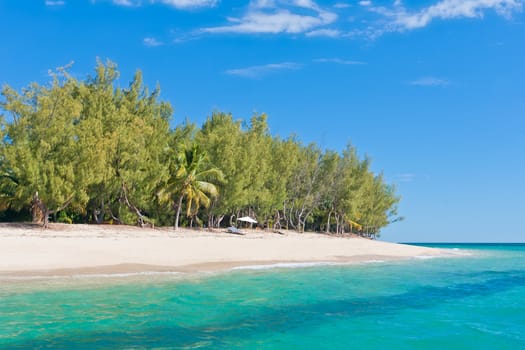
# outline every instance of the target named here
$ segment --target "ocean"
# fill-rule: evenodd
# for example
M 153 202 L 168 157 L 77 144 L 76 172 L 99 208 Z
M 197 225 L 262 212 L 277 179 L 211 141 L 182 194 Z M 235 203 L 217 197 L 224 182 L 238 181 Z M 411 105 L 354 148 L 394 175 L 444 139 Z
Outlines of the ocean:
M 0 281 L 0 349 L 447 349 L 525 349 L 525 245 L 485 245 L 463 244 L 459 245 L 432 245 L 453 250 L 458 256 L 432 259 L 417 258 L 394 262 L 373 261 L 357 265 L 286 265 L 251 267 L 213 274 L 156 274 L 125 276 L 81 276 L 34 279 L 4 279 Z

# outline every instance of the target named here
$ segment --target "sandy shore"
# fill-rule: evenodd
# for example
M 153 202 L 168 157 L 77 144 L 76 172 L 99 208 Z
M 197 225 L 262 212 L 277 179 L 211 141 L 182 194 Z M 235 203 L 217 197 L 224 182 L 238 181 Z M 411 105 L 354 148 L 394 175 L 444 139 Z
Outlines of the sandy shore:
M 68 225 L 54 224 L 51 229 L 44 230 L 36 226 L 19 224 L 0 224 L 0 276 L 33 276 L 128 273 L 145 272 L 190 272 L 223 270 L 241 266 L 274 264 L 279 263 L 308 263 L 315 262 L 338 263 L 356 263 L 375 260 L 390 260 L 443 255 L 443 250 L 396 244 L 357 238 L 337 237 L 320 234 L 287 232 L 283 235 L 257 230 L 244 230 L 248 234 L 241 236 L 227 233 L 220 230 L 213 232 L 207 231 L 181 230 L 176 232 L 171 229 L 143 229 L 125 226 L 93 225 Z

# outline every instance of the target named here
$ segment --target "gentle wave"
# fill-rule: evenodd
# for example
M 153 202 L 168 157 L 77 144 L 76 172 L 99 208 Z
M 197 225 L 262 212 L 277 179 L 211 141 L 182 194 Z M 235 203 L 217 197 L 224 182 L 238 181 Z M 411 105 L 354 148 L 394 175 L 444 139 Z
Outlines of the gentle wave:
M 441 258 L 462 257 L 469 257 L 474 255 L 475 254 L 471 251 L 455 248 L 451 249 L 442 249 L 442 254 L 438 255 L 419 255 L 413 256 L 413 259 L 426 260 Z
M 149 272 L 137 272 L 125 273 L 103 274 L 82 274 L 72 275 L 73 278 L 110 278 L 119 277 L 126 278 L 124 277 L 147 276 L 172 276 L 184 274 L 182 272 L 168 271 L 151 271 Z
M 439 256 L 425 255 L 419 255 L 412 257 L 415 259 L 424 260 L 428 260 L 432 259 L 439 258 Z
M 344 265 L 346 263 L 328 262 L 303 262 L 301 263 L 280 263 L 260 265 L 249 265 L 239 266 L 231 268 L 231 270 L 264 270 L 280 268 L 303 268 L 307 267 L 326 266 Z
M 159 271 L 152 271 L 148 272 L 133 272 L 127 273 L 87 274 L 58 275 L 40 275 L 24 276 L 0 275 L 0 280 L 39 280 L 46 279 L 44 280 L 55 279 L 80 279 L 103 278 L 125 278 L 129 277 L 150 276 L 169 276 L 182 275 L 182 272 L 164 271 L 163 272 Z
M 473 251 L 469 250 L 462 249 L 458 248 L 453 248 L 451 249 L 443 249 L 446 254 L 444 255 L 447 256 L 471 256 L 476 255 Z

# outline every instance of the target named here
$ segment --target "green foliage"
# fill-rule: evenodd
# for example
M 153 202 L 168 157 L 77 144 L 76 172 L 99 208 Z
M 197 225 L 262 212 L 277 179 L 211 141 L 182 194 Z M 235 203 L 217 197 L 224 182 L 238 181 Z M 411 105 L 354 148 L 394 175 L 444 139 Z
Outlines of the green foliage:
M 73 222 L 73 220 L 67 215 L 65 211 L 61 211 L 57 216 L 57 222 L 61 223 L 72 224 Z
M 86 191 L 87 178 L 83 172 L 86 166 L 84 157 L 78 155 L 82 153 L 77 141 L 80 130 L 78 120 L 80 116 L 81 106 L 75 95 L 78 88 L 78 83 L 62 71 L 54 75 L 50 86 L 32 85 L 19 94 L 7 86 L 1 92 L 5 100 L 0 106 L 12 115 L 13 123 L 3 123 L 2 128 L 5 132 L 0 152 L 2 161 L 2 174 L 9 174 L 2 185 L 6 187 L 5 193 L 10 197 L 10 206 L 19 209 L 30 202 L 35 212 L 39 212 L 46 226 L 49 215 L 62 209 L 69 204 L 79 206 L 84 205 L 88 198 Z
M 201 207 L 207 208 L 210 206 L 212 199 L 218 197 L 219 191 L 215 183 L 223 182 L 224 177 L 223 173 L 218 169 L 210 166 L 207 161 L 207 155 L 198 145 L 194 144 L 190 147 L 184 147 L 176 154 L 176 158 L 171 164 L 171 175 L 158 193 L 161 202 L 170 202 L 172 206 L 176 209 L 175 222 L 175 229 L 177 229 L 179 224 L 179 219 L 182 208 L 183 200 L 186 200 L 186 216 L 195 219 L 199 222 L 198 213 Z
M 94 74 L 83 81 L 76 80 L 63 68 L 54 73 L 48 85 L 31 84 L 20 92 L 5 85 L 0 105 L 0 211 L 12 218 L 16 213 L 31 212 L 34 220 L 42 220 L 45 226 L 49 219 L 69 223 L 82 222 L 168 225 L 174 223 L 206 225 L 217 227 L 234 224 L 237 217 L 248 215 L 255 217 L 262 226 L 275 228 L 286 227 L 300 231 L 309 230 L 341 233 L 350 231 L 369 236 L 378 234 L 381 228 L 397 220 L 397 204 L 400 200 L 393 187 L 385 183 L 383 176 L 372 173 L 369 158 L 360 159 L 354 147 L 349 146 L 341 152 L 320 149 L 316 144 L 304 145 L 294 137 L 283 139 L 270 135 L 266 114 L 254 115 L 247 123 L 220 112 L 213 113 L 200 128 L 187 121 L 170 130 L 171 105 L 159 100 L 160 90 L 157 86 L 151 93 L 143 84 L 142 75 L 139 70 L 126 88 L 119 87 L 119 73 L 115 64 L 98 62 Z
M 31 216 L 28 208 L 27 208 L 20 210 L 14 210 L 10 208 L 8 208 L 0 211 L 0 222 L 24 222 L 31 221 Z

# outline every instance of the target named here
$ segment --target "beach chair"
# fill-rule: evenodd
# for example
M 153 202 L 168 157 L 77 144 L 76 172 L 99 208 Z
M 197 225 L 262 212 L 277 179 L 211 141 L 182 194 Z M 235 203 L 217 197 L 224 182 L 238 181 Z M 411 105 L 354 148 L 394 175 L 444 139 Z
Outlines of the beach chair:
M 232 226 L 227 228 L 227 232 L 230 233 L 241 235 L 245 235 L 245 233 L 241 231 L 237 228 Z

